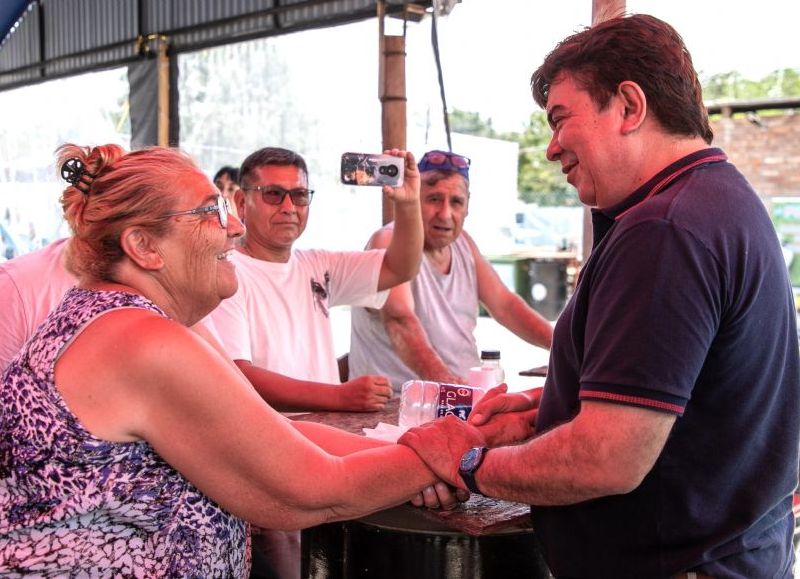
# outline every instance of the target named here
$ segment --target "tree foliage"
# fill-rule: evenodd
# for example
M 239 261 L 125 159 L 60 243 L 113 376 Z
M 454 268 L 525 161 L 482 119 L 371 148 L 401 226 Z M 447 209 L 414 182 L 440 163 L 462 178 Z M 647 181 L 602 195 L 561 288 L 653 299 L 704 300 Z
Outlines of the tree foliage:
M 262 147 L 269 141 L 285 144 L 310 154 L 312 150 L 311 146 L 306 146 L 308 127 L 311 123 L 304 112 L 293 100 L 289 88 L 291 78 L 286 61 L 273 41 L 263 40 L 252 42 L 234 44 L 184 55 L 181 60 L 180 88 L 181 146 L 192 154 L 201 166 L 216 169 L 223 165 L 238 165 L 248 153 Z
M 455 109 L 447 115 L 451 132 L 491 138 L 498 138 L 497 134 L 493 128 L 491 119 L 483 119 L 479 113 L 463 111 Z
M 745 79 L 739 73 L 734 71 L 712 75 L 703 82 L 704 97 L 706 101 L 726 101 L 745 100 L 763 98 L 776 98 L 800 96 L 800 69 L 784 69 L 775 71 L 758 81 Z
M 524 132 L 497 133 L 492 126 L 491 119 L 483 119 L 479 113 L 455 110 L 449 114 L 450 129 L 454 132 L 513 141 L 519 143 L 518 185 L 519 199 L 544 206 L 574 206 L 579 204 L 577 194 L 572 186 L 567 183 L 558 163 L 549 162 L 546 158 L 546 148 L 552 135 L 544 111 L 533 111 Z M 702 81 L 705 101 L 725 101 L 793 97 L 800 96 L 800 69 L 784 69 L 775 71 L 757 81 L 745 79 L 736 71 L 713 75 Z
M 547 206 L 576 206 L 580 204 L 576 191 L 566 180 L 559 163 L 550 161 L 546 157 L 546 150 L 551 138 L 552 133 L 544 111 L 535 111 L 531 115 L 525 130 L 514 138 L 520 145 L 518 172 L 518 185 L 521 199 L 526 202 Z

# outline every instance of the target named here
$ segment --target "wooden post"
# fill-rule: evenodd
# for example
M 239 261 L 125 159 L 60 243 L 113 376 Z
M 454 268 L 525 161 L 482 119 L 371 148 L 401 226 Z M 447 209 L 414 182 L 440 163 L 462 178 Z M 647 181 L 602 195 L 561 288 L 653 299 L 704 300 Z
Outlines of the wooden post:
M 382 136 L 384 149 L 398 148 L 406 150 L 406 101 L 407 103 L 405 80 L 405 38 L 401 36 L 384 36 L 382 59 L 384 63 L 384 75 L 381 91 L 380 100 L 382 104 Z M 393 205 L 384 197 L 383 208 L 383 224 L 393 221 Z
M 406 107 L 405 58 L 405 38 L 401 36 L 384 36 L 383 56 L 385 71 L 380 98 L 382 105 L 382 134 L 384 148 L 395 148 L 406 149 Z
M 383 2 L 378 2 L 380 56 L 379 61 L 379 99 L 381 103 L 382 143 L 384 150 L 393 148 L 406 149 L 406 133 L 407 123 L 406 114 L 405 49 L 405 36 L 388 36 L 384 34 L 383 19 L 385 15 Z M 382 223 L 385 224 L 393 220 L 393 206 L 386 196 L 383 196 Z
M 170 116 L 169 106 L 170 84 L 170 63 L 167 54 L 168 44 L 166 38 L 162 36 L 157 39 L 158 98 L 158 136 L 157 145 L 164 147 L 169 146 L 169 122 Z
M 624 15 L 626 8 L 626 4 L 625 0 L 592 0 L 592 23 L 593 25 L 609 19 Z
M 615 17 L 624 15 L 626 7 L 626 0 L 592 0 L 592 25 Z M 582 262 L 585 263 L 588 259 L 591 252 L 593 237 L 593 230 L 591 218 L 591 211 L 589 207 L 584 206 L 583 232 L 582 255 Z

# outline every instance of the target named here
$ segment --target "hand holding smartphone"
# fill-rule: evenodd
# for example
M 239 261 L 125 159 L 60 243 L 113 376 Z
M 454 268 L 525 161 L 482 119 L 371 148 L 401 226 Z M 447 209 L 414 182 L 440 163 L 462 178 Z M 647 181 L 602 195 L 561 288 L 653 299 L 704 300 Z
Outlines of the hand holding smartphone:
M 341 179 L 344 184 L 364 186 L 383 186 L 400 187 L 403 183 L 405 161 L 402 157 L 380 154 L 368 154 L 348 152 L 342 154 L 341 165 Z

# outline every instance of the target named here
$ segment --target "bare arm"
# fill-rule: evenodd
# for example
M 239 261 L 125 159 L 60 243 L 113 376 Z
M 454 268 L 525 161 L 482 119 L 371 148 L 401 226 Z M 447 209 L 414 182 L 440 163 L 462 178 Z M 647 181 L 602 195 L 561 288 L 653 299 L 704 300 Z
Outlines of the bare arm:
M 391 385 L 386 377 L 370 375 L 358 377 L 343 384 L 331 384 L 295 379 L 266 370 L 246 360 L 235 360 L 236 365 L 253 386 L 260 396 L 275 409 L 283 411 L 311 410 L 358 411 L 377 411 L 383 408 L 392 395 Z
M 551 348 L 553 328 L 550 322 L 533 309 L 517 294 L 507 288 L 489 262 L 482 256 L 473 240 L 466 232 L 462 232 L 468 241 L 475 259 L 479 299 L 484 306 L 494 319 L 518 336 L 531 344 L 547 349 Z
M 675 416 L 641 408 L 600 402 L 583 401 L 581 410 L 575 419 L 521 445 L 496 448 L 489 451 L 476 476 L 477 485 L 485 494 L 505 499 L 539 505 L 566 505 L 604 496 L 627 493 L 635 489 L 651 469 L 662 450 L 675 420 Z M 400 441 L 413 447 L 444 480 L 464 487 L 457 474 L 459 457 L 466 449 L 484 440 L 478 429 L 456 419 L 437 421 L 408 432 Z
M 385 290 L 412 279 L 418 272 L 424 240 L 419 196 L 420 188 L 420 177 L 413 155 L 408 152 L 393 149 L 386 153 L 405 157 L 404 184 L 399 188 L 384 187 L 384 191 L 394 203 L 395 225 L 395 234 L 391 243 L 387 245 L 379 277 L 378 290 Z
M 675 419 L 673 415 L 630 406 L 583 401 L 581 411 L 576 419 L 544 434 L 523 446 L 498 448 L 496 457 L 487 456 L 485 475 L 485 491 L 491 494 L 499 493 L 513 500 L 523 500 L 531 504 L 548 505 L 570 504 L 603 496 L 628 493 L 637 487 L 654 465 L 664 446 Z M 518 473 L 523 464 L 529 465 L 522 478 L 516 477 L 510 473 Z
M 390 290 L 387 300 L 379 312 L 388 337 L 396 354 L 416 375 L 423 379 L 452 383 L 463 383 L 463 378 L 452 373 L 435 351 L 429 341 L 425 331 L 415 313 L 413 296 L 408 283 L 403 283 Z M 392 230 L 384 228 L 378 231 L 370 240 L 367 248 L 382 248 L 394 241 Z
M 305 422 L 302 419 L 291 423 L 295 428 L 325 451 L 336 456 L 343 456 L 361 450 L 375 448 L 391 444 L 390 443 L 352 434 L 338 429 L 317 423 Z M 449 487 L 441 482 L 425 488 L 422 492 L 410 500 L 414 505 L 420 507 L 451 509 L 459 502 L 468 501 L 469 493 L 462 490 Z
M 56 369 L 56 385 L 82 423 L 95 435 L 114 441 L 146 440 L 170 464 L 208 496 L 233 513 L 265 528 L 296 529 L 326 521 L 356 517 L 406 501 L 437 480 L 411 450 L 397 445 L 384 445 L 337 457 L 315 445 L 264 402 L 234 368 L 197 335 L 170 321 L 139 310 L 121 310 L 106 314 L 88 326 L 63 355 Z
M 336 456 L 344 456 L 362 450 L 376 448 L 389 445 L 390 443 L 350 433 L 327 425 L 300 420 L 289 421 L 290 425 L 326 452 Z
M 383 409 L 392 395 L 391 385 L 387 377 L 374 375 L 360 376 L 343 384 L 331 384 L 294 379 L 253 365 L 249 360 L 230 360 L 229 355 L 202 321 L 189 328 L 212 346 L 218 353 L 247 378 L 262 398 L 274 408 L 281 411 L 331 410 L 336 411 L 377 411 Z
M 433 348 L 421 323 L 413 311 L 413 298 L 407 283 L 391 290 L 389 297 L 380 312 L 384 327 L 395 351 L 402 361 L 422 379 L 453 383 L 463 383 L 463 378 L 456 375 L 448 368 Z

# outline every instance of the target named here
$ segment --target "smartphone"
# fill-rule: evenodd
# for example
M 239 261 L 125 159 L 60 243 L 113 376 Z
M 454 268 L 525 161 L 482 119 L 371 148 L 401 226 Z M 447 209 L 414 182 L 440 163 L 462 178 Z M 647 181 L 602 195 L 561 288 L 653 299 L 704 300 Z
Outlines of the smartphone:
M 397 187 L 403 184 L 405 158 L 379 154 L 368 154 L 347 152 L 342 154 L 341 163 L 341 180 L 344 184 L 364 186 L 381 186 L 386 185 Z

